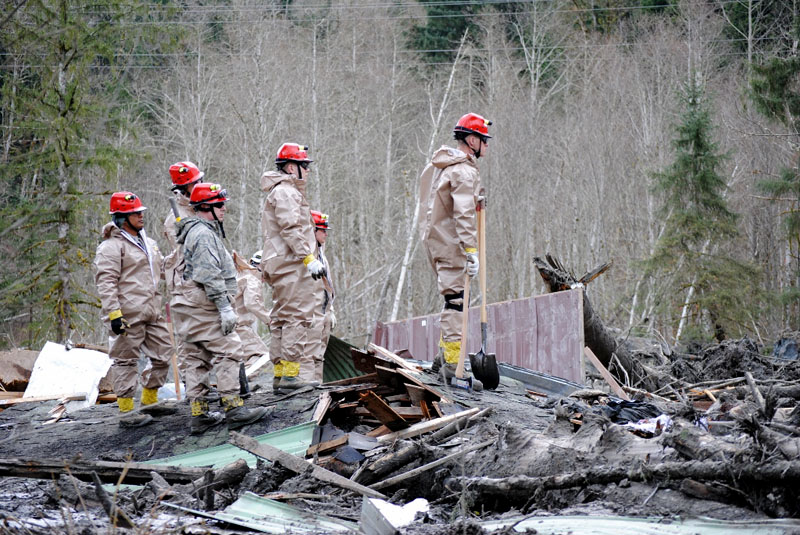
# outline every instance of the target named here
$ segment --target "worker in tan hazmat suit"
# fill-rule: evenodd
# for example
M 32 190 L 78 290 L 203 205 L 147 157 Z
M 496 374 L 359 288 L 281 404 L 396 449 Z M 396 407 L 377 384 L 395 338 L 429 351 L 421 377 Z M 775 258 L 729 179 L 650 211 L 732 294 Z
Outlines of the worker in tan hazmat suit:
M 439 352 L 434 361 L 434 370 L 441 371 L 445 384 L 454 376 L 461 349 L 461 329 L 464 306 L 464 272 L 473 277 L 477 276 L 479 268 L 477 245 L 478 239 L 476 209 L 482 195 L 481 181 L 477 161 L 481 157 L 487 155 L 489 138 L 488 127 L 492 123 L 475 113 L 468 113 L 460 118 L 454 129 L 454 137 L 457 142 L 457 148 L 444 146 L 437 150 L 421 175 L 420 205 L 422 239 L 429 261 L 437 276 L 437 286 L 445 301 L 441 314 Z M 473 388 L 479 390 L 483 387 L 477 379 L 473 379 Z
M 122 416 L 120 426 L 139 426 L 150 422 L 153 416 L 140 412 L 133 412 L 138 376 L 137 364 L 141 351 L 149 358 L 151 364 L 142 373 L 142 393 L 140 403 L 144 407 L 158 402 L 158 390 L 164 383 L 167 375 L 172 348 L 166 323 L 161 313 L 161 296 L 158 286 L 161 276 L 161 255 L 155 241 L 145 235 L 143 213 L 146 209 L 138 196 L 130 192 L 115 192 L 110 199 L 110 213 L 114 220 L 104 226 L 102 232 L 103 240 L 97 248 L 94 261 L 96 285 L 111 334 L 109 338 L 109 355 L 113 362 L 111 370 L 114 390 Z
M 315 313 L 317 317 L 314 322 L 314 335 L 312 339 L 312 352 L 314 364 L 314 381 L 323 382 L 324 357 L 332 329 L 336 327 L 336 318 L 333 305 L 335 296 L 330 266 L 325 253 L 325 246 L 330 228 L 328 215 L 316 210 L 311 210 L 312 219 L 315 227 L 315 239 L 317 247 L 316 256 L 323 264 L 327 274 L 318 280 L 316 286 L 316 304 Z
M 270 357 L 274 365 L 275 390 L 291 390 L 318 383 L 314 378 L 314 365 L 309 338 L 313 327 L 315 299 L 315 282 L 325 274 L 324 264 L 315 257 L 316 246 L 313 225 L 305 193 L 310 164 L 307 147 L 292 143 L 284 143 L 278 151 L 275 162 L 278 170 L 265 172 L 261 179 L 261 187 L 266 196 L 261 216 L 262 242 L 262 279 L 272 287 L 273 306 L 270 312 Z

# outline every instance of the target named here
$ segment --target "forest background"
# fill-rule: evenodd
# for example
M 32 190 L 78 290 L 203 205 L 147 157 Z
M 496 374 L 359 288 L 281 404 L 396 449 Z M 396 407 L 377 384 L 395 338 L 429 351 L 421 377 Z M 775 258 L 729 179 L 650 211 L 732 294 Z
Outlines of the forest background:
M 167 253 L 161 225 L 169 212 L 169 164 L 188 159 L 200 165 L 209 181 L 223 183 L 232 198 L 225 222 L 230 247 L 247 257 L 260 247 L 261 173 L 272 168 L 276 149 L 285 141 L 309 144 L 314 161 L 307 191 L 311 207 L 330 214 L 331 228 L 327 249 L 337 287 L 337 335 L 358 344 L 367 340 L 376 322 L 438 312 L 443 304 L 417 233 L 418 176 L 435 148 L 452 142 L 452 127 L 462 114 L 474 111 L 492 120 L 490 154 L 479 162 L 487 194 L 489 303 L 544 293 L 531 257 L 550 252 L 578 274 L 610 260 L 614 267 L 590 285 L 591 302 L 610 326 L 674 342 L 750 335 L 768 344 L 784 329 L 798 329 L 800 314 L 798 244 L 800 75 L 797 0 L 688 0 L 374 1 L 152 0 L 7 0 L 0 14 L 0 131 L 2 135 L 0 213 L 0 346 L 39 348 L 45 339 L 101 342 L 105 337 L 91 266 L 112 191 L 133 190 L 146 204 L 146 230 Z

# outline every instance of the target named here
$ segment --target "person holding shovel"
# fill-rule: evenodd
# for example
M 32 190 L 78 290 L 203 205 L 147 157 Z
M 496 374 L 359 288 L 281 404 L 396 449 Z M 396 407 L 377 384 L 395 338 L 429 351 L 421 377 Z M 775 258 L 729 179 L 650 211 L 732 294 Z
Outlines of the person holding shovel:
M 161 275 L 161 254 L 155 242 L 145 234 L 143 212 L 147 209 L 133 192 L 122 191 L 113 194 L 110 201 L 110 214 L 113 219 L 102 228 L 103 240 L 97 248 L 94 262 L 96 286 L 109 330 L 109 355 L 112 360 L 112 381 L 121 415 L 119 425 L 134 427 L 149 423 L 154 418 L 143 412 L 134 412 L 134 398 L 137 388 L 138 373 L 137 364 L 141 351 L 149 358 L 151 365 L 142 372 L 141 407 L 157 404 L 158 390 L 164 383 L 168 372 L 172 347 L 166 322 L 161 313 L 161 295 L 158 288 Z
M 446 385 L 454 377 L 461 350 L 462 315 L 469 304 L 464 302 L 464 274 L 474 277 L 480 272 L 477 247 L 478 239 L 476 211 L 482 192 L 481 182 L 477 160 L 487 155 L 490 136 L 487 128 L 493 123 L 480 115 L 469 113 L 461 117 L 454 128 L 455 148 L 444 146 L 437 150 L 421 175 L 420 207 L 422 240 L 430 263 L 436 274 L 439 291 L 444 300 L 440 323 L 439 351 L 434 360 L 434 371 L 440 371 Z M 473 390 L 482 390 L 481 382 L 472 377 L 471 382 Z
M 317 302 L 314 324 L 315 334 L 312 341 L 312 350 L 314 365 L 314 380 L 322 382 L 323 378 L 324 358 L 331 332 L 336 327 L 336 319 L 333 304 L 335 296 L 332 281 L 330 267 L 324 251 L 329 229 L 329 215 L 312 209 L 311 214 L 315 227 L 315 236 L 317 247 L 316 256 L 324 265 L 327 274 L 319 279 L 316 290 Z

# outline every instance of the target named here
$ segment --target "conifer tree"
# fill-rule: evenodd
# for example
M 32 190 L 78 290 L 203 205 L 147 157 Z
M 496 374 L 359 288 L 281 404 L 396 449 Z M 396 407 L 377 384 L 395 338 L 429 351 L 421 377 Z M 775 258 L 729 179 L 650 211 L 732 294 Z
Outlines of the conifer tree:
M 780 122 L 787 128 L 789 136 L 788 141 L 793 150 L 793 158 L 781 170 L 778 178 L 761 181 L 759 185 L 762 190 L 776 199 L 780 203 L 788 203 L 788 207 L 782 206 L 784 225 L 789 252 L 792 262 L 790 278 L 780 297 L 785 306 L 786 316 L 783 321 L 788 328 L 796 328 L 800 319 L 800 87 L 797 82 L 800 77 L 800 60 L 796 48 L 796 44 L 800 38 L 800 17 L 795 16 L 792 35 L 794 45 L 787 47 L 783 56 L 775 56 L 762 65 L 753 65 L 753 75 L 751 79 L 751 97 L 757 108 L 765 117 Z
M 737 215 L 728 208 L 724 195 L 727 184 L 719 172 L 725 158 L 713 139 L 713 127 L 704 89 L 700 83 L 693 79 L 685 85 L 681 98 L 683 110 L 672 144 L 675 151 L 674 161 L 664 170 L 654 174 L 656 190 L 663 194 L 663 213 L 666 217 L 664 230 L 647 265 L 651 274 L 662 280 L 664 290 L 661 296 L 661 307 L 672 327 L 677 327 L 675 338 L 681 338 L 687 327 L 692 327 L 692 335 L 701 337 L 712 333 L 719 340 L 726 338 L 726 332 L 743 324 L 743 314 L 751 310 L 746 299 L 751 292 L 747 290 L 755 281 L 757 274 L 750 266 L 726 255 L 737 233 Z

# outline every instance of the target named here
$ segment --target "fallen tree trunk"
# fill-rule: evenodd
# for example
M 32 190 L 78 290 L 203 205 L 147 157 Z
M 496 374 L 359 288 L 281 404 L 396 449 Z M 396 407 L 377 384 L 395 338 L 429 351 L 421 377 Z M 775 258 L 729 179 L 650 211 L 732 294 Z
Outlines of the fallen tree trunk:
M 662 386 L 659 377 L 645 368 L 625 347 L 617 343 L 616 339 L 613 335 L 604 325 L 602 321 L 594 311 L 586 292 L 583 291 L 583 302 L 584 342 L 593 352 L 601 363 L 609 370 L 620 383 L 632 386 L 640 386 L 651 392 Z M 547 254 L 547 261 L 535 256 L 533 262 L 551 293 L 570 289 L 584 285 L 607 269 L 607 264 L 577 279 L 555 259 Z M 624 370 L 620 370 L 612 361 L 614 354 Z
M 170 483 L 189 483 L 204 475 L 206 468 L 151 465 L 144 463 L 73 460 L 26 459 L 14 458 L 10 459 L 0 459 L 0 477 L 17 477 L 47 479 L 57 478 L 59 474 L 69 474 L 82 481 L 95 482 L 92 475 L 94 471 L 103 483 L 117 483 L 121 475 L 125 473 L 123 483 L 130 484 L 144 484 L 152 480 L 150 472 L 156 472 Z
M 698 481 L 723 481 L 729 483 L 763 483 L 771 486 L 795 488 L 800 478 L 800 461 L 774 461 L 758 465 L 752 464 L 734 465 L 726 462 L 691 461 L 687 462 L 669 462 L 632 468 L 617 466 L 601 466 L 575 472 L 543 477 L 515 476 L 504 478 L 466 477 L 454 477 L 446 479 L 445 486 L 450 490 L 456 492 L 466 489 L 481 496 L 506 498 L 527 501 L 534 492 L 545 490 L 552 490 L 597 484 L 616 483 L 624 479 L 637 482 L 692 479 Z

